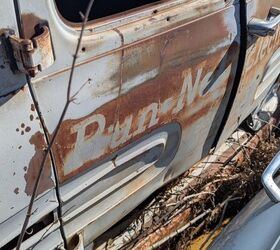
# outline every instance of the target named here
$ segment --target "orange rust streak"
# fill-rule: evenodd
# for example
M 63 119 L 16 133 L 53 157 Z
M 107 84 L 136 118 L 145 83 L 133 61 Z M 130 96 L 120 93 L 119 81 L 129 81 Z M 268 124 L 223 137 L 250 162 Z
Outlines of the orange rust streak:
M 182 123 L 183 127 L 188 127 L 196 121 L 207 114 L 211 109 L 219 104 L 220 99 L 212 101 L 211 97 L 205 98 L 196 96 L 194 103 L 198 104 L 202 102 L 205 104 L 200 109 L 200 110 L 191 115 L 188 115 L 190 106 L 189 108 L 186 104 L 181 115 L 172 115 L 172 112 L 176 105 L 180 92 L 181 83 L 183 79 L 181 73 L 184 67 L 179 67 L 179 68 L 167 71 L 159 76 L 158 78 L 148 81 L 127 93 L 112 101 L 104 105 L 85 117 L 75 120 L 68 120 L 64 121 L 60 130 L 54 146 L 54 153 L 59 172 L 60 180 L 64 181 L 80 173 L 111 154 L 117 151 L 121 148 L 138 139 L 144 135 L 150 132 L 154 129 L 173 120 L 178 120 Z M 116 148 L 107 148 L 102 156 L 88 161 L 81 166 L 77 166 L 77 169 L 66 175 L 64 173 L 63 166 L 69 154 L 73 153 L 77 139 L 77 133 L 71 133 L 71 128 L 86 119 L 96 114 L 102 114 L 106 119 L 105 134 L 111 134 L 108 130 L 114 123 L 114 115 L 118 104 L 120 111 L 118 121 L 122 124 L 128 116 L 133 115 L 132 123 L 129 131 L 131 135 L 136 132 L 139 124 L 139 120 L 144 108 L 153 103 L 159 103 L 160 98 L 161 103 L 166 99 L 172 97 L 171 105 L 168 111 L 165 113 L 158 112 L 156 117 L 158 121 L 156 125 L 148 127 L 152 113 L 148 112 L 143 125 L 145 128 L 144 132 L 134 136 Z M 92 124 L 88 125 L 85 131 L 85 138 L 89 138 L 94 135 L 97 129 L 96 122 Z M 213 60 L 213 64 L 209 63 L 213 67 L 219 59 L 219 56 Z M 211 66 L 207 66 L 207 70 L 211 70 Z M 161 96 L 159 99 L 159 92 Z M 207 72 L 202 73 L 206 74 Z
M 199 96 L 199 90 L 194 89 L 194 97 L 192 106 L 187 105 L 186 97 L 182 97 L 182 106 L 179 114 L 174 113 L 180 95 L 187 95 L 188 93 L 180 93 L 185 77 L 183 73 L 187 70 L 192 76 L 192 85 L 200 84 L 208 72 L 218 72 L 227 68 L 238 55 L 235 44 L 235 54 L 225 46 L 216 52 L 209 52 L 211 48 L 220 46 L 229 35 L 229 31 L 224 22 L 224 12 L 220 12 L 194 22 L 180 25 L 151 37 L 121 48 L 124 52 L 124 59 L 122 72 L 123 80 L 127 81 L 151 70 L 158 70 L 158 74 L 152 79 L 147 80 L 140 85 L 131 89 L 120 97 L 105 104 L 85 117 L 74 120 L 67 120 L 63 122 L 55 142 L 53 150 L 60 178 L 62 182 L 74 176 L 91 167 L 96 163 L 155 129 L 173 120 L 181 121 L 183 127 L 191 125 L 220 103 L 221 99 L 212 100 L 212 96 Z M 106 122 L 102 135 L 112 136 L 113 131 L 111 129 L 115 127 L 116 122 L 124 126 L 127 119 L 131 118 L 127 139 L 116 146 L 106 145 L 102 154 L 94 159 L 88 159 L 80 166 L 76 166 L 72 172 L 65 176 L 64 167 L 70 155 L 74 153 L 78 132 L 74 133 L 71 129 L 78 126 L 91 117 L 101 114 Z M 98 130 L 98 124 L 92 123 L 85 128 L 85 139 L 89 139 L 95 135 Z M 231 85 L 232 75 L 227 82 L 218 82 L 224 89 L 215 89 L 217 97 L 222 97 L 226 88 Z M 206 32 L 206 28 L 209 23 L 215 28 L 206 37 L 201 38 L 201 30 Z M 161 112 L 160 106 L 170 98 L 165 110 Z M 191 114 L 189 109 L 194 107 L 198 110 L 195 114 Z M 197 73 L 201 68 L 200 76 L 196 82 Z M 220 66 L 220 60 L 226 58 Z M 120 135 L 116 135 L 116 139 L 120 139 Z M 118 117 L 114 116 L 118 110 Z M 226 51 L 230 53 L 225 55 Z
M 32 13 L 27 13 L 29 14 L 22 14 L 21 17 L 23 30 L 24 34 L 24 38 L 29 39 L 35 34 L 35 30 L 34 29 L 36 25 L 40 23 L 41 19 Z
M 27 171 L 24 176 L 24 177 L 26 181 L 25 193 L 30 196 L 32 195 L 34 187 L 35 182 L 38 176 L 39 172 L 40 163 L 42 162 L 45 152 L 44 150 L 46 146 L 44 138 L 44 135 L 40 132 L 38 131 L 37 133 L 33 135 L 30 139 L 30 144 L 35 146 L 35 153 L 30 162 Z M 54 185 L 53 181 L 51 177 L 51 165 L 50 158 L 48 157 L 42 176 L 40 180 L 40 182 L 37 193 L 37 196 L 42 193 L 54 187 Z

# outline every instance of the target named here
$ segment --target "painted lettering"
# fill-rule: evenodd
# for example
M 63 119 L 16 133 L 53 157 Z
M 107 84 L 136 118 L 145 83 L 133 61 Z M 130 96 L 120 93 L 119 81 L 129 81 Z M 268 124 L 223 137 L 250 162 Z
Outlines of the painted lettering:
M 125 143 L 133 137 L 142 133 L 158 124 L 161 116 L 170 112 L 170 115 L 175 115 L 183 111 L 185 107 L 191 106 L 197 97 L 202 97 L 215 90 L 217 83 L 221 83 L 228 75 L 230 71 L 223 68 L 221 73 L 217 79 L 212 79 L 213 75 L 212 71 L 206 73 L 204 68 L 205 62 L 194 72 L 192 69 L 188 69 L 182 72 L 180 93 L 175 93 L 170 92 L 170 96 L 160 103 L 147 103 L 147 106 L 140 110 L 136 110 L 137 114 L 130 114 L 122 121 L 117 120 L 114 124 L 110 124 L 105 134 L 106 118 L 103 114 L 96 114 L 78 123 L 71 128 L 71 134 L 77 134 L 77 138 L 74 149 L 68 157 L 64 168 L 65 174 L 69 173 L 79 166 L 81 166 L 86 162 L 94 160 L 107 153 L 109 149 L 115 149 Z M 219 90 L 216 94 L 220 94 Z

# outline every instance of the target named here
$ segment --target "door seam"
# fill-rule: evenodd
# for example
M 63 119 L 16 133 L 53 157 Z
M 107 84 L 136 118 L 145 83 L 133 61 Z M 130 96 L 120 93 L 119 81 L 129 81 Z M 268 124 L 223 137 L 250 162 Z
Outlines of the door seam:
M 211 148 L 215 148 L 218 143 L 229 118 L 235 99 L 237 93 L 240 85 L 246 58 L 247 48 L 247 39 L 248 35 L 247 26 L 247 4 L 246 0 L 240 0 L 239 3 L 239 9 L 240 31 L 240 48 L 238 61 L 232 89 L 230 95 L 229 100 L 226 107 L 223 118 L 220 125 L 216 136 Z
M 51 160 L 53 172 L 56 186 L 55 184 L 55 189 L 56 195 L 58 202 L 58 207 L 56 208 L 58 217 L 58 219 L 60 223 L 59 229 L 60 229 L 61 236 L 66 247 L 67 249 L 67 240 L 66 235 L 64 229 L 62 217 L 62 202 L 60 194 L 60 187 L 57 170 L 54 159 L 53 154 L 51 148 L 49 156 Z M 45 124 L 44 119 L 40 110 L 39 104 L 37 100 L 37 98 L 32 86 L 31 79 L 27 74 L 26 78 L 29 91 L 35 108 L 37 113 L 44 132 L 45 138 L 47 145 L 49 145 L 49 138 L 47 129 Z M 20 38 L 24 38 L 21 18 L 21 14 L 19 0 L 13 0 L 15 9 L 15 14 L 17 22 Z

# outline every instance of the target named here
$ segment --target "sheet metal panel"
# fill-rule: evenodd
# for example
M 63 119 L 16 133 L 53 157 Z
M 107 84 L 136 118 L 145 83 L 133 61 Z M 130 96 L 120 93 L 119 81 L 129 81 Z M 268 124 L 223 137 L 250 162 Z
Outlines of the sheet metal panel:
M 75 74 L 71 93 L 75 98 L 69 108 L 53 149 L 54 157 L 65 196 L 72 191 L 74 179 L 81 186 L 86 180 L 82 177 L 93 171 L 103 171 L 94 167 L 102 161 L 110 160 L 117 152 L 156 129 L 172 122 L 178 122 L 182 129 L 182 139 L 178 153 L 172 164 L 158 169 L 154 166 L 105 198 L 65 226 L 68 237 L 87 226 L 92 230 L 87 232 L 85 244 L 104 231 L 130 211 L 151 193 L 162 185 L 186 170 L 208 152 L 220 124 L 234 79 L 240 46 L 239 5 L 216 0 L 212 1 L 180 1 L 170 7 L 160 7 L 158 12 L 151 12 L 146 16 L 142 14 L 126 17 L 121 15 L 122 22 L 110 26 L 107 19 L 102 27 L 100 22 L 90 24 L 86 31 Z M 80 29 L 62 21 L 56 11 L 53 1 L 22 0 L 21 4 L 22 16 L 27 38 L 32 32 L 28 27 L 33 26 L 40 20 L 47 20 L 51 31 L 56 61 L 51 67 L 42 72 L 32 81 L 49 134 L 53 133 L 66 100 L 66 94 L 69 75 L 69 70 Z
M 235 130 L 241 123 L 255 108 L 259 106 L 280 74 L 280 67 L 275 67 L 271 71 L 271 63 L 279 62 L 280 58 L 279 53 L 277 50 L 280 45 L 280 26 L 278 26 L 276 34 L 274 36 L 260 37 L 255 37 L 248 34 L 248 43 L 244 68 L 235 100 L 227 122 L 219 141 L 219 146 L 230 135 L 231 131 Z M 270 8 L 279 6 L 279 1 L 261 0 L 251 0 L 247 2 L 247 21 L 249 22 L 253 17 L 265 20 L 268 18 Z

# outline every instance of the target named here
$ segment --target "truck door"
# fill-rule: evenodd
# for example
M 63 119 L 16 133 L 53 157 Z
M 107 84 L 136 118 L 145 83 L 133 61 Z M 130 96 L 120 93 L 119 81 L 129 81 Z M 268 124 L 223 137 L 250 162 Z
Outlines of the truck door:
M 17 22 L 17 18 L 13 1 L 5 1 L 1 0 L 0 17 L 0 139 L 1 143 L 0 148 L 0 232 L 1 235 L 0 244 L 0 249 L 10 249 L 14 248 L 17 242 L 17 238 L 21 231 L 38 171 L 39 167 L 39 161 L 43 158 L 44 150 L 47 145 L 44 132 L 42 128 L 34 102 L 28 86 L 25 74 L 13 69 L 13 60 L 10 60 L 12 51 L 8 49 L 9 37 L 13 31 L 13 37 L 20 37 Z M 43 236 L 47 239 L 49 235 L 56 240 L 53 245 L 46 245 L 53 248 L 63 242 L 61 236 L 57 219 L 57 211 L 58 203 L 55 188 L 54 172 L 52 170 L 51 162 L 48 160 L 41 182 L 38 189 L 36 201 L 34 203 L 32 213 L 28 227 L 28 234 L 24 237 L 23 246 L 27 249 L 36 243 Z
M 219 145 L 255 110 L 261 105 L 278 78 L 280 73 L 280 28 L 279 24 L 280 18 L 280 0 L 247 0 L 244 13 L 246 17 L 247 33 L 245 37 L 247 44 L 243 53 L 245 54 L 243 70 L 239 86 L 236 92 L 231 110 L 219 141 Z M 259 122 L 253 120 L 252 123 Z
M 74 76 L 71 95 L 75 97 L 71 103 L 61 127 L 52 152 L 57 170 L 61 193 L 64 227 L 68 239 L 83 230 L 82 236 L 85 246 L 106 230 L 139 204 L 154 191 L 186 170 L 208 152 L 216 135 L 230 95 L 237 67 L 240 47 L 240 10 L 238 1 L 180 1 L 146 1 L 137 1 L 95 1 L 91 14 L 91 20 L 87 25 Z M 52 39 L 52 50 L 55 60 L 51 66 L 39 72 L 31 81 L 49 136 L 53 134 L 65 103 L 70 69 L 81 26 L 79 12 L 84 11 L 87 1 L 53 1 L 21 0 L 20 5 L 22 29 L 25 36 L 31 38 L 34 34 L 34 27 L 43 22 L 49 29 Z

